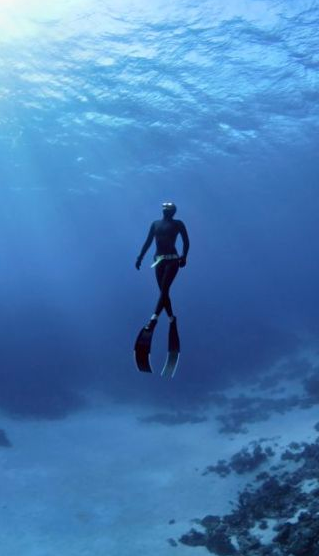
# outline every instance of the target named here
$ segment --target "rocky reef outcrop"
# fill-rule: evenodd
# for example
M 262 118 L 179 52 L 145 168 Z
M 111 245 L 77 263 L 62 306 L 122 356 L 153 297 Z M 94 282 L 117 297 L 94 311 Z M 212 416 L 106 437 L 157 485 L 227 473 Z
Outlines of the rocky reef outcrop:
M 206 547 L 208 552 L 221 556 L 319 556 L 319 437 L 312 443 L 291 443 L 282 453 L 280 457 L 282 464 L 256 475 L 252 485 L 251 483 L 239 494 L 236 506 L 231 513 L 223 516 L 207 515 L 200 519 L 193 519 L 194 527 L 178 539 L 181 544 Z M 239 473 L 255 470 L 270 457 L 275 454 L 258 445 L 250 452 L 245 448 L 222 466 L 218 465 L 208 471 L 226 475 L 231 471 Z

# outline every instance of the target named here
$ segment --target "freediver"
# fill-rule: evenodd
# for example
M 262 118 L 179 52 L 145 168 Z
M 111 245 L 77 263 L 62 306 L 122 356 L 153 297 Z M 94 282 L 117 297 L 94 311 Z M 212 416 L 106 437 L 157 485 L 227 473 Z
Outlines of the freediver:
M 156 250 L 152 267 L 155 267 L 156 277 L 160 291 L 160 295 L 155 310 L 149 322 L 144 328 L 148 330 L 154 330 L 160 314 L 164 308 L 169 318 L 170 324 L 177 320 L 173 313 L 169 292 L 171 286 L 176 276 L 179 269 L 185 267 L 189 246 L 189 237 L 184 223 L 180 220 L 173 219 L 177 209 L 175 204 L 171 202 L 166 202 L 162 204 L 163 218 L 152 223 L 147 237 L 140 254 L 137 259 L 135 266 L 139 271 L 144 256 L 155 238 L 156 246 Z M 180 233 L 183 244 L 182 256 L 179 256 L 175 246 L 177 238 Z

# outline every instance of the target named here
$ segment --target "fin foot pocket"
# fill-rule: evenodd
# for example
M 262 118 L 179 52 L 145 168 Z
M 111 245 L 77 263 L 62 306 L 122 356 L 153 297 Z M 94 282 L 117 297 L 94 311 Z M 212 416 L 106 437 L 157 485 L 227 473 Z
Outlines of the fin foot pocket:
M 139 333 L 136 340 L 134 350 L 136 367 L 139 371 L 144 372 L 152 373 L 153 371 L 150 358 L 153 334 L 155 326 L 150 329 L 146 325 Z M 172 378 L 176 371 L 178 364 L 180 353 L 180 342 L 177 328 L 176 317 L 170 324 L 168 336 L 168 351 L 165 363 L 161 372 L 161 376 Z

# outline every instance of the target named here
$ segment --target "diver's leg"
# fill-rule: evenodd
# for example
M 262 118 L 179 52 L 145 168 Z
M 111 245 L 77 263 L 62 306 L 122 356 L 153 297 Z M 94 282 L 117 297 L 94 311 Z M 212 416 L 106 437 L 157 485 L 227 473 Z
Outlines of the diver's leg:
M 178 272 L 179 268 L 179 262 L 176 260 L 173 261 L 169 262 L 167 272 L 163 281 L 162 286 L 162 290 L 164 294 L 165 300 L 164 306 L 167 313 L 168 317 L 173 318 L 173 312 L 170 298 L 169 293 L 170 288 Z
M 153 317 L 158 318 L 164 307 L 164 302 L 162 294 L 162 283 L 164 279 L 167 264 L 166 261 L 162 261 L 156 266 L 155 271 L 156 279 L 161 293 L 160 294 L 154 313 Z
M 158 317 L 164 307 L 169 317 L 173 317 L 173 314 L 171 302 L 169 295 L 169 290 L 172 283 L 175 278 L 179 268 L 179 263 L 175 260 L 171 261 L 163 261 L 157 266 L 163 268 L 156 268 L 156 276 L 161 293 L 155 310 L 155 313 Z
M 174 319 L 171 302 L 169 295 L 169 290 L 172 283 L 177 273 L 179 268 L 179 264 L 177 260 L 169 261 L 164 260 L 159 263 L 156 267 L 156 277 L 160 291 L 160 295 L 156 307 L 155 311 L 145 329 L 153 330 L 157 323 L 158 318 L 164 308 L 165 308 L 167 314 L 171 321 Z
M 163 309 L 164 305 L 163 305 L 161 296 L 161 294 L 155 310 L 149 322 L 146 326 L 145 328 L 149 330 L 153 330 L 157 324 L 158 318 L 160 314 Z M 161 261 L 156 267 L 155 272 L 159 288 L 161 291 L 161 285 L 163 278 L 165 270 L 165 261 Z

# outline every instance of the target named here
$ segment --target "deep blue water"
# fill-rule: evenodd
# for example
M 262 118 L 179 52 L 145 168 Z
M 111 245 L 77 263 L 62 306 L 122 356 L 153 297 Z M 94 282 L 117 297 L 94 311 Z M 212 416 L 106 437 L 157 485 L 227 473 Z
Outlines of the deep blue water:
M 283 358 L 293 358 L 305 348 L 317 349 L 319 261 L 318 133 L 319 129 L 319 1 L 297 0 L 205 1 L 145 2 L 141 0 L 106 2 L 81 0 L 52 5 L 3 3 L 0 10 L 0 177 L 0 284 L 1 288 L 0 337 L 1 409 L 22 416 L 60 417 L 81 406 L 82 396 L 96 389 L 120 401 L 150 401 L 177 407 L 194 403 L 233 380 L 261 374 Z M 131 354 L 137 332 L 153 311 L 158 292 L 150 266 L 154 249 L 150 250 L 139 274 L 133 266 L 152 221 L 161 217 L 161 203 L 166 200 L 177 202 L 178 216 L 188 227 L 191 243 L 187 266 L 178 275 L 172 291 L 173 305 L 179 320 L 182 350 L 179 369 L 173 382 L 137 374 Z M 162 315 L 156 358 L 165 347 L 165 319 Z

